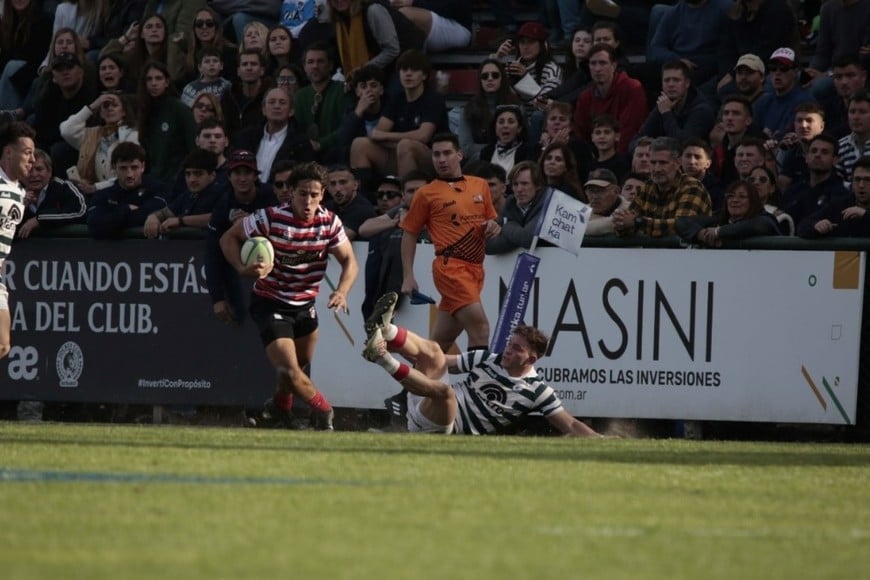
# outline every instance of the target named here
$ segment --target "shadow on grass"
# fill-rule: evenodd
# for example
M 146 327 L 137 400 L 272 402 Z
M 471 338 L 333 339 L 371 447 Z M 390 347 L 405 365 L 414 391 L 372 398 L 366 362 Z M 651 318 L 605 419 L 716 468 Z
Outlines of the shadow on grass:
M 0 447 L 16 445 L 84 446 L 114 448 L 167 449 L 248 452 L 359 454 L 463 457 L 496 460 L 561 461 L 580 461 L 630 464 L 776 466 L 800 466 L 863 467 L 870 466 L 870 447 L 823 444 L 777 444 L 751 443 L 752 449 L 734 450 L 733 446 L 746 444 L 714 441 L 702 442 L 678 440 L 570 440 L 570 447 L 563 444 L 533 447 L 543 439 L 502 437 L 459 437 L 441 438 L 434 436 L 368 436 L 375 441 L 382 437 L 389 437 L 388 441 L 363 445 L 335 439 L 332 434 L 324 434 L 315 445 L 303 440 L 275 442 L 256 441 L 249 444 L 206 442 L 148 441 L 128 439 L 102 439 L 58 437 L 21 437 L 0 434 Z M 496 439 L 509 443 L 499 446 L 485 444 Z

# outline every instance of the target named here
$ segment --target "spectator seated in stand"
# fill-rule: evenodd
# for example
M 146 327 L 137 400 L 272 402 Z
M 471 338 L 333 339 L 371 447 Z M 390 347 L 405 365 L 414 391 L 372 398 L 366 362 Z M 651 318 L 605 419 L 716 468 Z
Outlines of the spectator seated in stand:
M 498 222 L 501 226 L 501 233 L 486 240 L 486 254 L 501 254 L 510 252 L 520 248 L 530 248 L 537 229 L 537 225 L 546 195 L 546 185 L 538 166 L 532 161 L 522 161 L 513 167 L 508 176 L 514 194 L 508 199 L 498 217 Z
M 797 105 L 814 100 L 811 94 L 800 86 L 800 70 L 795 53 L 791 48 L 779 48 L 771 56 L 767 65 L 768 77 L 774 92 L 766 93 L 753 103 L 753 124 L 762 130 L 769 139 L 779 140 L 792 126 Z
M 777 221 L 781 235 L 791 236 L 795 235 L 795 224 L 791 216 L 780 209 L 781 201 L 781 194 L 776 184 L 775 173 L 771 169 L 763 165 L 752 169 L 746 181 L 754 185 L 767 212 L 774 216 Z
M 597 116 L 592 121 L 592 130 L 591 141 L 596 153 L 596 157 L 591 164 L 591 169 L 606 168 L 613 172 L 621 182 L 630 171 L 630 166 L 625 156 L 617 152 L 618 145 L 621 140 L 621 132 L 619 122 L 612 116 L 606 113 Z
M 870 157 L 864 156 L 855 162 L 851 185 L 852 195 L 834 200 L 830 200 L 817 211 L 808 216 L 798 224 L 797 231 L 798 235 L 805 238 L 832 237 L 870 237 L 870 170 Z
M 617 177 L 611 170 L 604 168 L 592 170 L 584 186 L 585 194 L 593 211 L 588 222 L 585 235 L 592 236 L 616 235 L 616 230 L 613 221 L 613 214 L 618 210 L 625 211 L 629 210 L 631 201 L 622 197 Z
M 490 162 L 503 167 L 508 174 L 515 164 L 532 158 L 531 148 L 528 142 L 528 128 L 525 122 L 521 107 L 514 105 L 498 105 L 496 109 L 491 130 L 492 140 L 481 152 L 481 160 Z
M 514 61 L 507 62 L 504 66 L 514 90 L 522 100 L 528 101 L 539 96 L 544 97 L 553 89 L 561 85 L 563 72 L 561 67 L 552 57 L 547 41 L 547 29 L 539 22 L 526 22 L 518 29 L 516 44 L 510 39 L 504 41 L 492 57 L 499 60 L 517 57 Z
M 336 157 L 347 161 L 350 156 L 350 151 L 353 140 L 359 137 L 370 137 L 385 109 L 386 103 L 383 70 L 370 64 L 357 71 L 350 83 L 353 89 L 357 99 L 356 105 L 347 110 L 337 131 Z
M 552 143 L 545 148 L 538 159 L 538 168 L 547 186 L 560 190 L 574 198 L 585 202 L 586 198 L 577 170 L 577 164 L 572 151 L 566 144 L 558 143 Z
M 466 0 L 391 0 L 391 5 L 396 8 L 422 31 L 426 38 L 425 47 L 426 52 L 442 52 L 450 49 L 468 46 L 472 37 L 472 15 Z
M 707 100 L 695 87 L 692 82 L 692 72 L 685 62 L 679 60 L 665 63 L 662 67 L 661 81 L 662 85 L 662 92 L 658 97 L 655 105 L 638 132 L 638 136 L 671 137 L 681 141 L 691 138 L 707 138 L 715 122 L 715 114 L 713 108 Z
M 164 183 L 150 176 L 145 176 L 146 164 L 146 152 L 140 145 L 130 142 L 125 142 L 117 145 L 112 154 L 112 166 L 118 178 L 113 186 L 99 190 L 94 194 L 91 206 L 88 210 L 87 221 L 89 233 L 95 239 L 117 238 L 123 236 L 124 230 L 143 226 L 148 215 L 166 206 L 165 198 L 168 190 Z
M 206 92 L 213 94 L 217 99 L 221 99 L 226 92 L 230 90 L 232 85 L 230 81 L 221 75 L 224 68 L 221 52 L 216 47 L 205 47 L 197 53 L 197 69 L 200 76 L 185 85 L 181 93 L 181 101 L 186 105 L 192 108 L 197 95 Z
M 847 182 L 851 181 L 853 168 L 858 159 L 870 154 L 870 94 L 864 91 L 858 91 L 849 99 L 848 118 L 849 134 L 839 140 L 838 145 L 838 159 L 836 167 L 838 174 Z
M 757 191 L 751 183 L 744 181 L 736 181 L 729 186 L 725 195 L 725 205 L 716 215 L 681 217 L 676 220 L 676 232 L 685 241 L 709 247 L 719 247 L 731 240 L 740 240 L 757 236 L 779 235 L 780 231 L 776 219 L 766 211 Z
M 169 235 L 175 230 L 181 227 L 188 227 L 206 230 L 210 220 L 212 209 L 220 198 L 228 194 L 227 190 L 215 180 L 218 157 L 214 153 L 197 148 L 187 155 L 183 163 L 186 188 L 168 206 L 151 213 L 145 221 L 143 230 L 146 238 L 155 238 Z
M 111 163 L 111 156 L 114 149 L 119 143 L 126 142 L 139 143 L 139 137 L 136 128 L 135 107 L 132 98 L 109 92 L 102 94 L 89 104 L 60 124 L 61 135 L 72 148 L 78 150 L 78 162 L 76 166 L 77 177 L 73 179 L 79 190 L 88 195 L 112 185 L 116 176 Z M 97 126 L 87 126 L 96 114 L 102 123 Z
M 169 39 L 167 62 L 171 76 L 180 85 L 195 79 L 198 71 L 202 76 L 201 65 L 203 50 L 208 49 L 209 54 L 219 58 L 226 76 L 233 76 L 237 68 L 238 52 L 236 45 L 224 38 L 220 15 L 210 7 L 202 7 L 195 13 L 193 21 L 189 23 L 189 28 L 182 37 L 174 36 Z
M 369 200 L 367 195 L 360 195 L 360 182 L 352 170 L 345 165 L 329 166 L 327 187 L 328 195 L 323 202 L 323 206 L 333 212 L 341 219 L 346 235 L 351 241 L 359 239 L 359 230 L 362 224 L 377 215 L 375 208 Z
M 15 233 L 17 238 L 27 238 L 36 230 L 48 231 L 52 228 L 67 225 L 84 223 L 87 207 L 85 198 L 73 183 L 52 176 L 52 160 L 45 151 L 38 149 L 34 151 L 34 161 L 27 178 L 25 186 L 27 192 L 24 218 Z
M 448 111 L 449 130 L 459 137 L 465 163 L 478 160 L 482 149 L 491 141 L 490 131 L 496 108 L 500 105 L 520 105 L 521 101 L 511 87 L 503 63 L 488 57 L 481 64 L 478 70 L 478 89 L 469 101 Z
M 806 158 L 809 174 L 806 181 L 794 181 L 784 193 L 783 198 L 783 208 L 793 219 L 797 225 L 805 218 L 816 211 L 819 207 L 836 199 L 848 197 L 849 193 L 835 169 L 837 158 L 838 145 L 836 140 L 823 133 L 812 139 Z

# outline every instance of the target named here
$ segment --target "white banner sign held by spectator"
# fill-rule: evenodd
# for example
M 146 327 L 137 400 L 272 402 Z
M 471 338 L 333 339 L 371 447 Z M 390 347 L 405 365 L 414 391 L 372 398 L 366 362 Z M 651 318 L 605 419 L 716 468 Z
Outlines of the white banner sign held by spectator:
M 592 210 L 590 206 L 570 196 L 563 191 L 550 188 L 538 230 L 538 237 L 576 255 L 579 253 L 582 242 Z

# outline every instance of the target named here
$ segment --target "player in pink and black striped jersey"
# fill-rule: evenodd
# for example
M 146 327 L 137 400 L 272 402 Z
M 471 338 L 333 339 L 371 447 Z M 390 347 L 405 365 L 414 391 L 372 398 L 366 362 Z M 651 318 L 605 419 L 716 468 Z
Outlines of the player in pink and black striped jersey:
M 296 166 L 288 180 L 292 192 L 290 204 L 259 210 L 233 225 L 221 238 L 221 246 L 226 259 L 244 276 L 256 277 L 249 311 L 257 326 L 268 357 L 278 374 L 277 391 L 264 410 L 264 418 L 290 423 L 293 395 L 301 397 L 312 408 L 312 423 L 316 428 L 332 430 L 333 409 L 326 399 L 316 388 L 303 369 L 313 358 L 318 335 L 318 319 L 314 302 L 325 274 L 329 255 L 334 256 L 342 269 L 336 288 L 329 296 L 327 308 L 347 310 L 347 296 L 358 274 L 358 267 L 351 244 L 338 217 L 320 205 L 325 191 L 326 171 L 314 162 Z M 267 237 L 275 248 L 274 264 L 254 264 L 246 267 L 241 261 L 240 249 L 245 240 L 257 236 Z

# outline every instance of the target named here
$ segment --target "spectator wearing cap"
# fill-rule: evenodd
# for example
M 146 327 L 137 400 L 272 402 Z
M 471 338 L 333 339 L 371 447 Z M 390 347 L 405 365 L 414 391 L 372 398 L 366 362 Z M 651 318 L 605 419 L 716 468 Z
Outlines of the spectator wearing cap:
M 97 97 L 96 88 L 85 83 L 84 67 L 75 53 L 60 53 L 53 58 L 51 64 L 51 84 L 46 87 L 41 97 L 34 103 L 35 113 L 33 124 L 36 134 L 36 142 L 39 147 L 48 151 L 54 162 L 55 171 L 63 175 L 68 167 L 75 165 L 78 153 L 64 141 L 60 131 L 60 126 L 62 122 L 88 105 Z
M 725 29 L 721 37 L 718 54 L 719 81 L 717 86 L 721 94 L 724 87 L 731 84 L 736 78 L 732 69 L 736 60 L 743 55 L 765 55 L 770 54 L 779 47 L 793 45 L 797 34 L 797 23 L 792 5 L 788 0 L 736 0 L 728 11 Z M 764 76 L 764 66 L 758 58 L 756 65 L 761 64 L 761 75 Z
M 524 100 L 529 100 L 539 96 L 544 97 L 553 89 L 561 84 L 563 73 L 561 68 L 552 57 L 547 41 L 548 31 L 540 22 L 526 22 L 518 29 L 516 44 L 510 39 L 504 41 L 499 47 L 494 57 L 501 60 L 518 57 L 512 61 L 504 64 L 505 69 L 517 94 Z
M 651 146 L 650 162 L 651 168 L 650 181 L 635 197 L 629 210 L 616 210 L 613 214 L 613 224 L 618 234 L 623 235 L 641 234 L 653 237 L 671 236 L 676 234 L 675 223 L 677 218 L 685 216 L 711 215 L 711 202 L 709 194 L 698 180 L 681 172 L 679 143 L 670 138 L 662 137 L 654 140 Z
M 614 49 L 608 45 L 596 44 L 590 50 L 589 62 L 592 85 L 580 93 L 574 113 L 574 121 L 577 137 L 590 141 L 593 127 L 592 120 L 603 113 L 607 113 L 619 121 L 620 135 L 618 150 L 622 155 L 628 153 L 629 145 L 646 118 L 646 99 L 644 90 L 639 81 L 628 76 L 626 72 L 617 70 L 618 65 Z
M 627 211 L 630 207 L 630 202 L 620 195 L 620 187 L 616 175 L 608 169 L 600 168 L 592 171 L 584 185 L 584 190 L 589 203 L 593 210 L 585 234 L 593 236 L 615 235 L 616 231 L 613 221 L 613 214 L 618 210 Z
M 112 166 L 118 178 L 113 186 L 98 191 L 94 194 L 87 216 L 88 229 L 91 236 L 96 239 L 119 238 L 127 228 L 141 228 L 150 214 L 165 207 L 167 188 L 161 181 L 145 175 L 146 167 L 146 152 L 138 143 L 126 142 L 117 145 L 112 154 Z
M 394 208 L 399 206 L 402 202 L 402 188 L 400 179 L 396 176 L 388 175 L 380 179 L 376 191 L 376 210 L 378 215 L 382 215 Z
M 692 80 L 699 86 L 716 75 L 718 68 L 717 55 L 721 38 L 725 29 L 727 20 L 726 14 L 732 0 L 681 0 L 662 16 L 650 41 L 647 52 L 647 61 L 658 65 L 677 60 L 683 60 L 692 70 Z
M 347 237 L 351 240 L 358 239 L 360 227 L 365 221 L 376 216 L 378 212 L 368 198 L 359 194 L 360 182 L 352 170 L 347 165 L 333 165 L 328 168 L 327 196 L 323 203 L 324 207 L 334 212 L 342 221 Z
M 514 193 L 506 202 L 497 219 L 502 231 L 497 235 L 486 240 L 486 254 L 504 254 L 520 248 L 530 248 L 537 229 L 537 223 L 543 207 L 546 185 L 543 175 L 534 161 L 523 161 L 514 166 L 507 176 Z
M 214 314 L 224 323 L 239 323 L 244 319 L 245 305 L 244 289 L 237 272 L 225 259 L 220 246 L 220 237 L 237 221 L 260 209 L 277 204 L 277 200 L 270 189 L 261 186 L 257 177 L 259 173 L 255 154 L 248 150 L 236 149 L 231 152 L 227 159 L 227 168 L 231 189 L 230 195 L 224 195 L 215 205 L 212 210 L 206 237 L 205 270 L 209 295 L 212 301 Z
M 396 8 L 422 31 L 426 36 L 425 48 L 428 53 L 440 52 L 455 48 L 461 48 L 466 46 L 471 42 L 472 13 L 469 9 L 467 0 L 391 0 L 392 7 Z
M 381 215 L 369 219 L 360 226 L 359 235 L 369 240 L 367 257 L 365 263 L 365 298 L 362 305 L 363 317 L 367 319 L 372 313 L 376 300 L 388 292 L 395 292 L 399 294 L 398 309 L 404 301 L 404 295 L 400 293 L 403 280 L 403 270 L 401 260 L 401 241 L 403 237 L 403 231 L 400 226 L 410 206 L 417 189 L 429 182 L 429 176 L 422 172 L 416 171 L 404 176 L 401 181 L 402 185 L 400 204 Z M 420 240 L 429 241 L 428 233 L 423 231 Z
M 768 74 L 773 91 L 762 96 L 753 105 L 753 123 L 765 133 L 769 139 L 780 140 L 792 127 L 797 105 L 814 100 L 811 94 L 799 85 L 800 71 L 795 59 L 795 52 L 790 48 L 779 48 L 771 55 L 767 67 Z
M 721 100 L 730 95 L 737 94 L 744 96 L 752 103 L 764 93 L 764 85 L 766 69 L 762 59 L 752 52 L 739 56 L 731 74 L 726 77 L 733 80 L 718 84 L 718 95 Z
M 314 160 L 314 153 L 309 142 L 298 124 L 291 99 L 285 90 L 280 88 L 271 88 L 265 93 L 262 104 L 263 122 L 243 130 L 233 142 L 237 147 L 255 152 L 260 173 L 259 180 L 267 184 L 273 163 L 277 160 L 291 160 L 299 163 Z
M 667 62 L 662 67 L 662 92 L 657 99 L 656 103 L 637 135 L 655 137 L 671 137 L 682 141 L 694 137 L 706 139 L 715 122 L 715 115 L 711 105 L 692 84 L 692 72 L 687 64 L 681 60 Z

